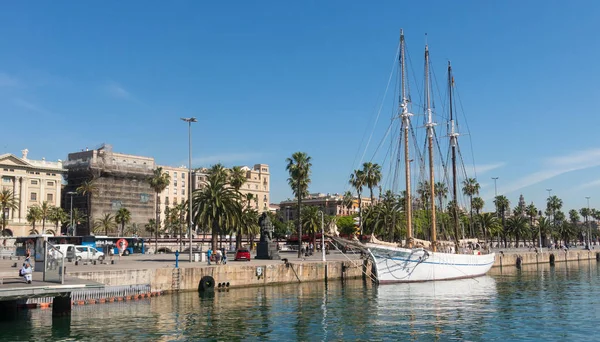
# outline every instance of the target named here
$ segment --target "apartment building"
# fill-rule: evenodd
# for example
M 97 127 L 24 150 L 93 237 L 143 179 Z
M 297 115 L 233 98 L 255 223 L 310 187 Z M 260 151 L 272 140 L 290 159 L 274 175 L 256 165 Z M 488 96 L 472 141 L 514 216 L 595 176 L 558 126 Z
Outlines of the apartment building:
M 161 166 L 157 166 L 162 168 L 163 172 L 170 176 L 170 184 L 166 187 L 164 191 L 159 194 L 160 218 L 162 223 L 164 223 L 166 207 L 172 208 L 182 203 L 184 203 L 189 199 L 188 168 L 184 166 L 179 167 Z
M 149 185 L 148 178 L 152 176 L 155 165 L 154 158 L 114 152 L 111 145 L 104 144 L 98 148 L 91 150 L 86 149 L 78 152 L 68 154 L 68 160 L 62 164 L 67 171 L 67 184 L 64 191 L 73 192 L 86 181 L 93 180 L 97 187 L 97 192 L 91 196 L 86 196 L 78 194 L 73 195 L 73 208 L 77 208 L 87 215 L 89 199 L 92 221 L 101 218 L 105 213 L 115 214 L 120 208 L 125 207 L 131 212 L 131 223 L 136 223 L 142 226 L 156 215 L 155 211 L 156 203 L 154 190 Z M 77 228 L 77 232 L 82 235 L 91 233 L 85 224 Z
M 325 215 L 334 216 L 346 216 L 358 213 L 358 198 L 354 197 L 350 208 L 346 207 L 343 200 L 343 195 L 337 194 L 332 194 L 314 193 L 302 199 L 302 206 L 314 206 L 318 207 L 323 211 Z M 279 211 L 281 218 L 285 221 L 295 220 L 297 216 L 297 199 L 288 199 L 279 203 Z M 366 197 L 361 198 L 363 208 L 370 205 L 370 198 Z
M 18 201 L 18 207 L 15 211 L 6 207 L 5 212 L 7 224 L 7 230 L 5 233 L 15 236 L 24 236 L 28 235 L 31 228 L 26 218 L 28 209 L 32 206 L 36 205 L 40 205 L 44 202 L 54 206 L 60 206 L 63 177 L 66 171 L 63 167 L 61 159 L 55 162 L 44 160 L 34 160 L 28 159 L 28 149 L 23 149 L 21 157 L 19 157 L 9 153 L 0 155 L 0 174 L 2 189 L 8 189 L 12 191 L 16 200 Z

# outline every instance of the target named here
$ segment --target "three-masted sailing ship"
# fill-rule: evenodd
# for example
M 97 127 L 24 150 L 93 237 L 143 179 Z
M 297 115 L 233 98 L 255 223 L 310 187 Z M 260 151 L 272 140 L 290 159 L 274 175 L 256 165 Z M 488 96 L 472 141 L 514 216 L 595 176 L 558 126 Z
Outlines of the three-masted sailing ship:
M 495 253 L 484 254 L 479 250 L 466 249 L 461 246 L 458 232 L 459 222 L 457 199 L 458 194 L 457 177 L 457 154 L 458 134 L 455 130 L 455 121 L 453 109 L 453 79 L 451 66 L 448 62 L 449 122 L 449 134 L 452 164 L 452 195 L 453 205 L 451 206 L 454 230 L 454 241 L 437 241 L 435 192 L 434 165 L 434 130 L 435 124 L 432 117 L 429 63 L 429 49 L 425 47 L 425 96 L 424 100 L 426 121 L 428 165 L 428 189 L 431 199 L 428 204 L 431 217 L 430 241 L 421 241 L 417 244 L 413 237 L 410 154 L 409 141 L 412 114 L 410 112 L 406 86 L 405 47 L 404 35 L 401 31 L 399 58 L 400 79 L 399 116 L 401 123 L 401 143 L 404 147 L 404 156 L 406 191 L 405 195 L 406 241 L 402 246 L 396 243 L 379 241 L 373 235 L 369 243 L 353 242 L 354 246 L 362 249 L 373 259 L 376 280 L 381 283 L 439 281 L 452 279 L 471 278 L 484 275 L 489 271 L 495 261 Z

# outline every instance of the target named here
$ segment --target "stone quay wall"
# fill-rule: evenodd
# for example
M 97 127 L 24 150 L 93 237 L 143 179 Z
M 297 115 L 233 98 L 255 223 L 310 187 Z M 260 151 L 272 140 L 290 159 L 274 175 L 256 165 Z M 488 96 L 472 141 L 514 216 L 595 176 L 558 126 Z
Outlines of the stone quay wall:
M 370 262 L 362 260 L 340 261 L 289 263 L 258 265 L 233 265 L 203 266 L 183 268 L 170 268 L 109 270 L 99 271 L 68 272 L 68 276 L 99 282 L 109 286 L 116 286 L 149 284 L 152 292 L 197 291 L 201 279 L 205 276 L 211 276 L 215 282 L 215 288 L 228 288 L 257 286 L 335 280 L 370 277 L 372 269 Z
M 496 258 L 493 267 L 514 267 L 518 266 L 519 260 L 520 257 L 520 265 L 541 264 L 551 264 L 551 261 L 556 262 L 563 262 L 589 260 L 596 260 L 600 261 L 600 253 L 596 251 L 578 250 L 567 251 L 563 250 L 545 250 L 541 253 L 532 252 L 503 254 L 496 253 Z

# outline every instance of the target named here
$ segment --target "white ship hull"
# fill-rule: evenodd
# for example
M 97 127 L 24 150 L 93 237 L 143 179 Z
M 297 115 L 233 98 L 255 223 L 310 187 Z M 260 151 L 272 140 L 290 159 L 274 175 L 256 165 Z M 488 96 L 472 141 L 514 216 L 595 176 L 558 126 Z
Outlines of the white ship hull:
M 365 244 L 373 258 L 378 283 L 424 282 L 478 277 L 486 274 L 494 264 L 495 254 L 476 255 L 470 254 L 455 254 L 435 252 L 419 249 L 410 249 L 384 246 L 370 243 Z

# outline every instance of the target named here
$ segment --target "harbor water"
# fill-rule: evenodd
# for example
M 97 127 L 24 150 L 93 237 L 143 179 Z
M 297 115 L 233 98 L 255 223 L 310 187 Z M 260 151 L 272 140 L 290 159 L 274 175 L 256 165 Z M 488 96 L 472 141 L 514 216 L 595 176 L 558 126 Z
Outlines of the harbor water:
M 227 341 L 337 341 L 341 340 L 400 341 L 527 341 L 554 340 L 579 341 L 596 339 L 600 296 L 599 265 L 595 260 L 582 262 L 526 266 L 521 270 L 511 267 L 493 269 L 488 276 L 472 279 L 433 283 L 376 285 L 355 280 L 237 289 L 206 295 L 188 292 L 135 301 L 74 307 L 71 318 L 53 318 L 49 309 L 22 310 L 14 321 L 0 322 L 1 340 L 17 341 L 28 340 L 42 341 L 57 340 L 124 340 L 197 341 L 204 340 Z

